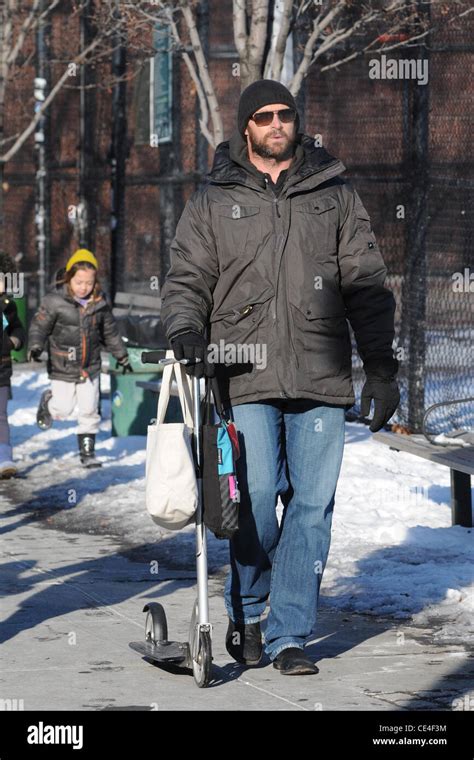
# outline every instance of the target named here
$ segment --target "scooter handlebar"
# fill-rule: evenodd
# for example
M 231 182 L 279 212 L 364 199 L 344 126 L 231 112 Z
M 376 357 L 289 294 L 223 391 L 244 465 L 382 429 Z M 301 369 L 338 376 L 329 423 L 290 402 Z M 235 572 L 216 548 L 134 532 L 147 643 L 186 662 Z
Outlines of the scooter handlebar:
M 162 358 L 162 350 L 155 350 L 153 351 L 144 351 L 141 355 L 141 359 L 142 363 L 159 364 L 164 365 L 177 362 L 187 365 L 193 364 L 203 361 L 199 358 L 194 359 L 194 360 L 186 358 L 181 359 L 171 358 Z

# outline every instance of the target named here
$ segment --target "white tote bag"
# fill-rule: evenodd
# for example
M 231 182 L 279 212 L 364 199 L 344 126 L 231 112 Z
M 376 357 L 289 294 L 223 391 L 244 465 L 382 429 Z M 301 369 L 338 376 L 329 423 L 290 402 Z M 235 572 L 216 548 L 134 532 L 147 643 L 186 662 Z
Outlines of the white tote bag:
M 146 486 L 145 493 L 146 507 L 153 520 L 160 526 L 169 530 L 179 530 L 193 521 L 198 505 L 198 488 L 192 449 L 193 422 L 192 411 L 192 378 L 188 376 L 182 364 L 175 362 L 164 366 L 161 389 L 159 394 L 156 424 L 149 425 L 147 432 L 146 465 Z M 176 377 L 184 423 L 163 423 L 169 402 L 173 371 Z M 173 350 L 168 350 L 165 358 L 174 358 Z

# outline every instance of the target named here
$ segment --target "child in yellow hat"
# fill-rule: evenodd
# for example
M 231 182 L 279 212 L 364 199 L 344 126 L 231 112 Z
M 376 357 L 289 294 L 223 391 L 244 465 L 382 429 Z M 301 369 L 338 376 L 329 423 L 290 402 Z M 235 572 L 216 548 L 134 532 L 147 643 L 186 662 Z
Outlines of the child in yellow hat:
M 54 419 L 66 419 L 78 404 L 78 445 L 82 464 L 88 467 L 101 465 L 95 458 L 95 438 L 100 424 L 99 403 L 99 381 L 101 365 L 100 351 L 102 346 L 114 356 L 125 372 L 132 371 L 125 345 L 119 333 L 116 321 L 102 291 L 98 278 L 98 262 L 94 254 L 86 249 L 77 249 L 67 261 L 63 275 L 45 296 L 31 323 L 28 339 L 30 361 L 39 361 L 43 348 L 48 347 L 47 373 L 51 381 L 51 387 L 42 394 L 37 414 L 37 424 L 42 430 L 50 428 Z

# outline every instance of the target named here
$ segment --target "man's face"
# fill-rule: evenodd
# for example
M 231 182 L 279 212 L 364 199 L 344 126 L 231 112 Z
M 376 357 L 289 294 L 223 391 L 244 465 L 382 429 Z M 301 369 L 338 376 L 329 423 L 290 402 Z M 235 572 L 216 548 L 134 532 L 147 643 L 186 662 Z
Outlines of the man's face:
M 268 126 L 260 127 L 251 119 L 249 119 L 245 132 L 249 139 L 253 152 L 263 158 L 270 158 L 280 161 L 284 161 L 290 158 L 293 154 L 293 147 L 296 136 L 295 122 L 283 123 L 279 118 L 277 114 L 274 113 L 272 123 Z M 259 109 L 255 113 L 269 112 L 283 110 L 289 107 L 283 104 L 270 104 Z

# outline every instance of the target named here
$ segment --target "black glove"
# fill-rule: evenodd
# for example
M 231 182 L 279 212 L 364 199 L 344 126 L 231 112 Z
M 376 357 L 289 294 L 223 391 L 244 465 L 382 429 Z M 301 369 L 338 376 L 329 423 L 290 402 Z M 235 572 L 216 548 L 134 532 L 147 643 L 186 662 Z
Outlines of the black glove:
M 185 358 L 193 360 L 198 358 L 202 361 L 188 365 L 185 365 L 186 373 L 191 376 L 201 378 L 205 375 L 210 378 L 215 375 L 215 365 L 207 360 L 207 341 L 201 334 L 194 331 L 190 331 L 176 336 L 175 338 L 171 337 L 170 342 L 175 358 L 178 360 Z
M 40 362 L 40 357 L 42 352 L 41 348 L 34 347 L 36 348 L 31 348 L 28 352 L 27 357 L 27 359 L 30 363 L 31 361 Z
M 127 355 L 117 360 L 118 364 L 122 367 L 122 374 L 126 374 L 128 372 L 134 372 L 133 368 L 130 363 L 128 355 Z
M 364 369 L 367 378 L 361 393 L 361 417 L 367 417 L 370 412 L 371 401 L 374 400 L 374 416 L 368 429 L 372 432 L 377 432 L 388 422 L 395 412 L 400 401 L 399 389 L 395 377 L 398 367 L 398 361 L 392 357 L 387 357 L 379 360 L 373 359 L 364 363 Z

